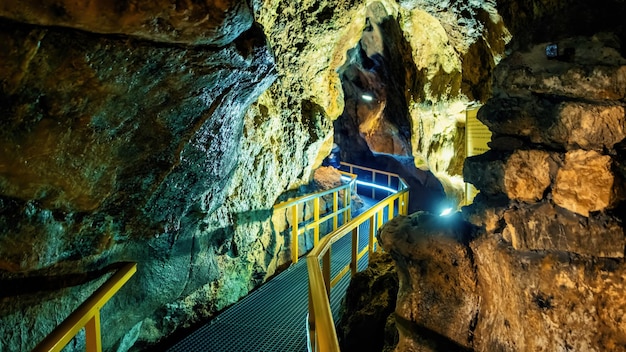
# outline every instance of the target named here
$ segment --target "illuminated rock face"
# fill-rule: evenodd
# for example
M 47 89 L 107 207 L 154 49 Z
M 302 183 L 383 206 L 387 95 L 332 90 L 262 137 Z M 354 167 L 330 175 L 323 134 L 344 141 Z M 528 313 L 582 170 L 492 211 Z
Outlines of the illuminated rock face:
M 564 39 L 558 43 L 575 50 L 576 56 L 550 61 L 544 55 L 545 44 L 534 46 L 527 52 L 515 53 L 502 61 L 495 71 L 494 96 L 479 113 L 479 118 L 491 128 L 494 135 L 490 152 L 466 159 L 464 177 L 481 191 L 472 205 L 447 218 L 421 212 L 393 219 L 379 233 L 382 245 L 394 259 L 399 278 L 399 293 L 395 308 L 396 324 L 399 336 L 395 351 L 438 350 L 511 351 L 553 351 L 557 350 L 626 351 L 622 313 L 626 308 L 626 299 L 620 294 L 626 275 L 624 217 L 623 131 L 626 118 L 624 114 L 622 76 L 626 61 L 612 44 L 617 41 L 610 35 Z M 604 53 L 599 58 L 592 53 Z M 583 133 L 573 128 L 585 128 Z
M 399 294 L 395 308 L 397 340 L 387 339 L 386 351 L 555 351 L 560 350 L 625 351 L 623 313 L 626 308 L 626 301 L 620 293 L 626 277 L 624 215 L 624 146 L 626 117 L 624 103 L 624 32 L 614 12 L 624 11 L 623 6 L 609 1 L 588 7 L 568 2 L 520 2 L 498 1 L 498 10 L 513 35 L 512 50 L 494 69 L 492 95 L 479 111 L 478 117 L 493 133 L 490 151 L 465 161 L 463 176 L 480 190 L 472 205 L 447 219 L 421 212 L 397 218 L 382 228 L 379 237 L 386 252 L 393 257 L 399 279 Z M 546 59 L 545 48 L 549 43 L 558 43 L 561 54 L 555 59 Z M 583 32 L 582 23 L 608 32 Z
M 465 110 L 470 103 L 484 101 L 492 89 L 487 77 L 504 51 L 504 44 L 509 40 L 509 34 L 492 4 L 480 2 L 447 4 L 425 1 L 400 2 L 400 6 L 391 6 L 385 1 L 371 3 L 366 9 L 366 25 L 360 29 L 357 45 L 349 51 L 346 62 L 339 70 L 342 80 L 346 106 L 342 115 L 335 123 L 335 139 L 340 146 L 345 159 L 357 163 L 380 167 L 388 165 L 383 159 L 390 155 L 402 159 L 411 158 L 415 167 L 423 173 L 430 172 L 440 180 L 449 203 L 460 204 L 463 197 L 462 167 L 465 156 L 464 136 Z M 430 186 L 417 183 L 410 185 L 417 193 Z
M 2 127 L 0 137 L 0 278 L 3 289 L 0 307 L 0 350 L 30 350 L 104 281 L 98 278 L 111 264 L 127 261 L 138 262 L 138 272 L 102 313 L 105 350 L 122 343 L 122 350 L 138 341 L 153 342 L 181 326 L 210 315 L 242 297 L 274 272 L 279 263 L 280 240 L 273 236 L 269 223 L 272 204 L 285 186 L 273 186 L 241 206 L 241 200 L 231 188 L 241 154 L 252 156 L 254 148 L 244 142 L 247 109 L 276 79 L 275 63 L 262 31 L 251 23 L 250 9 L 247 15 L 238 15 L 228 27 L 237 33 L 205 34 L 221 47 L 172 44 L 159 35 L 146 36 L 114 23 L 119 35 L 104 35 L 60 27 L 44 27 L 2 20 L 0 24 L 0 105 Z M 204 34 L 189 34 L 188 42 L 208 43 Z M 240 183 L 260 183 L 259 178 L 244 178 Z M 269 133 L 270 127 L 256 129 L 257 134 Z M 84 349 L 83 341 L 79 339 L 74 349 Z M 75 24 L 76 28 L 107 32 Z M 93 2 L 94 11 L 107 10 Z M 18 14 L 14 20 L 29 21 Z
M 493 132 L 492 150 L 480 156 L 468 158 L 464 172 L 465 179 L 477 186 L 486 198 L 502 195 L 513 201 L 503 217 L 506 227 L 503 235 L 518 249 L 534 249 L 559 250 L 603 257 L 623 257 L 624 241 L 619 207 L 624 199 L 624 173 L 622 169 L 622 142 L 626 136 L 626 121 L 623 102 L 626 61 L 615 46 L 616 38 L 605 33 L 590 37 L 577 37 L 559 41 L 562 51 L 572 51 L 571 57 L 548 59 L 545 52 L 547 43 L 537 45 L 527 52 L 514 53 L 495 70 L 495 96 L 479 112 L 479 117 Z M 481 226 L 485 223 L 474 218 L 475 212 L 470 210 L 472 221 Z M 577 229 L 580 222 L 588 231 Z M 590 238 L 590 233 L 603 239 Z

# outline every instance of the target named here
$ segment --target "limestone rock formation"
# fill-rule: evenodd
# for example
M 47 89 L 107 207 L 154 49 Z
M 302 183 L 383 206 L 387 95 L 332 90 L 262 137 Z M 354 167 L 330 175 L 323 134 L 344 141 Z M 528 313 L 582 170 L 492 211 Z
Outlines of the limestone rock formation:
M 553 351 L 557 350 L 626 351 L 626 343 L 621 315 L 626 306 L 626 300 L 619 294 L 626 272 L 624 218 L 622 131 L 626 117 L 621 92 L 621 71 L 625 63 L 612 45 L 614 38 L 603 35 L 571 38 L 561 41 L 577 54 L 551 62 L 545 55 L 545 43 L 504 59 L 496 69 L 493 100 L 488 101 L 478 116 L 494 131 L 493 149 L 485 154 L 467 159 L 464 174 L 481 192 L 473 204 L 450 219 L 423 213 L 397 218 L 383 227 L 379 235 L 384 249 L 393 255 L 399 276 L 399 291 L 395 314 L 399 338 L 395 351 L 473 350 L 478 351 Z M 608 53 L 605 60 L 591 60 L 592 52 Z M 571 128 L 582 127 L 586 129 L 584 136 Z M 580 85 L 579 73 L 589 74 Z
M 116 1 L 114 5 L 105 0 L 85 1 L 52 0 L 36 1 L 7 0 L 0 3 L 0 17 L 11 18 L 21 22 L 45 26 L 60 26 L 74 28 L 97 33 L 130 35 L 158 42 L 194 44 L 206 44 L 220 46 L 228 44 L 250 27 L 253 21 L 251 10 L 245 1 L 237 0 L 217 1 L 213 0 L 201 2 L 193 1 L 132 1 L 128 0 Z
M 505 44 L 510 38 L 493 4 L 476 2 L 441 3 L 428 1 L 402 1 L 395 6 L 386 1 L 370 3 L 365 12 L 366 22 L 355 35 L 356 46 L 348 52 L 348 58 L 339 71 L 342 80 L 346 104 L 343 114 L 335 123 L 335 138 L 342 150 L 342 157 L 348 161 L 378 167 L 389 164 L 382 160 L 390 155 L 400 159 L 410 157 L 418 169 L 431 172 L 440 180 L 451 203 L 460 204 L 464 185 L 461 176 L 465 151 L 464 137 L 465 111 L 471 103 L 485 101 L 491 90 L 489 74 L 503 53 Z M 410 186 L 419 193 L 428 185 L 416 183 Z
M 385 344 L 384 336 L 379 332 L 385 329 L 388 318 L 394 309 L 398 290 L 398 275 L 395 270 L 394 262 L 389 254 L 375 252 L 369 258 L 368 268 L 352 277 L 351 282 L 342 306 L 343 313 L 337 331 L 341 346 L 341 350 L 346 352 L 353 351 L 375 350 L 380 352 Z
M 626 267 L 622 260 L 583 256 L 564 251 L 550 252 L 519 250 L 497 236 L 483 235 L 475 238 L 469 224 L 463 222 L 459 213 L 450 219 L 420 212 L 407 217 L 396 218 L 383 228 L 379 236 L 385 249 L 394 259 L 399 278 L 399 292 L 395 310 L 395 322 L 400 335 L 395 351 L 552 351 L 557 350 L 626 351 L 621 313 L 626 307 L 626 302 L 620 293 Z
M 78 31 L 74 28 L 104 32 L 75 23 L 69 28 L 32 25 L 28 23 L 29 4 L 10 6 L 0 24 L 0 107 L 3 128 L 0 134 L 0 278 L 3 289 L 0 307 L 0 350 L 30 350 L 98 287 L 119 262 L 138 261 L 138 273 L 103 310 L 104 348 L 126 350 L 137 341 L 154 342 L 181 326 L 211 315 L 240 298 L 275 271 L 280 242 L 271 235 L 269 209 L 284 187 L 269 188 L 275 192 L 261 196 L 264 208 L 257 203 L 239 212 L 228 204 L 233 176 L 237 171 L 246 110 L 276 78 L 274 61 L 261 29 L 251 25 L 250 15 L 237 16 L 229 26 L 232 32 L 188 34 L 200 42 L 207 42 L 202 36 L 230 38 L 219 47 L 182 46 L 156 35 L 147 37 L 121 26 L 117 36 Z M 81 15 L 107 19 L 108 5 L 92 3 L 92 11 Z M 80 338 L 70 348 L 85 349 Z M 40 23 L 66 26 L 63 22 Z
M 409 216 L 393 220 L 385 226 L 379 236 L 383 248 L 390 252 L 395 261 L 399 279 L 399 288 L 395 311 L 395 318 L 400 338 L 396 351 L 415 351 L 416 343 L 429 335 L 435 336 L 429 341 L 427 338 L 425 345 L 440 350 L 453 350 L 472 347 L 472 334 L 480 300 L 476 292 L 476 277 L 473 267 L 473 256 L 464 243 L 469 238 L 469 227 L 458 216 L 454 218 L 442 217 L 425 212 L 418 212 Z
M 493 133 L 490 152 L 466 159 L 463 177 L 481 190 L 471 205 L 449 219 L 422 213 L 396 218 L 382 228 L 379 236 L 384 248 L 394 259 L 399 277 L 399 292 L 393 320 L 399 333 L 399 342 L 394 346 L 385 346 L 384 351 L 555 351 L 559 350 L 626 351 L 625 331 L 622 316 L 626 302 L 619 293 L 626 273 L 623 254 L 626 248 L 624 186 L 625 128 L 623 27 L 614 27 L 619 22 L 610 11 L 624 6 L 609 1 L 592 8 L 570 2 L 530 2 L 526 4 L 503 1 L 498 3 L 498 9 L 513 34 L 512 50 L 493 70 L 492 96 L 479 111 L 478 117 Z M 574 23 L 578 20 L 596 29 L 611 29 L 607 32 L 591 32 Z M 551 43 L 558 46 L 557 57 L 547 57 L 546 50 Z M 533 24 L 545 24 L 548 30 L 526 31 Z M 591 17 L 603 13 L 599 18 L 615 20 L 604 23 Z M 524 21 L 514 21 L 521 15 Z

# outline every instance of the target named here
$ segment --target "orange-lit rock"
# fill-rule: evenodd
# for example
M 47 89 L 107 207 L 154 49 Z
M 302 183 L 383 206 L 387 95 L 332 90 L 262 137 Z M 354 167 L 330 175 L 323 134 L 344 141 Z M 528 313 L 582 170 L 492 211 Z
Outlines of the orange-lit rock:
M 620 221 L 615 217 L 601 213 L 586 216 L 582 216 L 544 201 L 536 204 L 520 206 L 514 209 L 509 209 L 504 212 L 503 217 L 506 226 L 502 231 L 503 238 L 518 250 L 554 250 L 601 257 L 618 258 L 623 258 L 626 245 L 625 231 Z M 584 227 L 584 231 L 579 230 Z
M 550 154 L 546 152 L 537 150 L 518 150 L 513 153 L 506 163 L 504 174 L 504 184 L 507 195 L 510 199 L 518 199 L 522 201 L 534 202 L 542 198 L 545 191 L 550 185 L 551 181 L 550 172 Z
M 445 219 L 431 214 L 415 213 L 408 217 L 398 217 L 383 227 L 379 234 L 383 247 L 394 259 L 399 281 L 398 300 L 395 307 L 395 323 L 399 333 L 399 341 L 394 351 L 498 351 L 551 351 L 565 349 L 603 351 L 607 350 L 624 351 L 622 314 L 626 309 L 626 301 L 620 293 L 625 282 L 626 268 L 622 260 L 608 259 L 575 254 L 562 247 L 558 250 L 541 251 L 513 248 L 499 236 L 483 233 L 473 233 L 457 214 Z M 528 213 L 514 212 L 522 222 L 548 223 L 531 215 L 551 217 L 551 213 L 538 209 Z M 605 246 L 602 233 L 591 233 L 584 240 L 597 242 L 577 243 L 581 246 Z M 563 242 L 564 238 L 550 237 L 554 229 L 542 228 L 547 240 Z M 615 235 L 624 247 L 624 234 L 621 226 L 616 222 L 612 228 L 622 231 Z M 582 217 L 570 213 L 573 218 L 573 228 Z M 565 219 L 558 218 L 549 226 L 556 226 Z M 603 228 L 601 219 L 597 225 L 599 230 Z
M 386 252 L 390 253 L 395 262 L 399 281 L 399 288 L 395 311 L 396 323 L 399 333 L 399 341 L 396 351 L 412 351 L 416 341 L 424 342 L 419 336 L 429 331 L 434 335 L 445 336 L 449 341 L 447 345 L 440 346 L 441 349 L 451 350 L 455 347 L 471 348 L 471 333 L 479 304 L 479 298 L 477 294 L 477 283 L 470 252 L 463 243 L 468 235 L 469 229 L 458 216 L 443 217 L 423 212 L 418 212 L 406 217 L 396 218 L 384 226 L 379 234 L 380 242 Z M 427 341 L 422 345 L 433 348 L 438 345 Z
M 549 100 L 534 97 L 524 98 L 495 98 L 488 101 L 479 111 L 479 117 L 494 133 L 504 135 L 515 135 L 529 139 L 532 143 L 549 146 L 555 148 L 594 150 L 612 150 L 616 144 L 626 138 L 626 115 L 624 106 L 617 104 L 597 104 L 579 101 L 550 102 Z
M 613 162 L 610 156 L 600 154 L 594 151 L 587 151 L 577 150 L 566 153 L 564 165 L 558 170 L 553 191 L 553 197 L 554 203 L 573 212 L 586 216 L 591 212 L 605 210 L 624 198 L 621 194 L 622 182 L 612 171 Z

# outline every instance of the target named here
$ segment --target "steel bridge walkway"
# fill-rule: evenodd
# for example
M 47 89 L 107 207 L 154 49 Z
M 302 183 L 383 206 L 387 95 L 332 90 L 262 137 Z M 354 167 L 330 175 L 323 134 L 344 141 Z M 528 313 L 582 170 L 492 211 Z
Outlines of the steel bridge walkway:
M 306 334 L 307 334 L 306 322 L 308 310 L 308 276 L 306 260 L 301 260 L 296 264 L 291 266 L 218 315 L 205 325 L 201 327 L 168 349 L 173 352 L 302 352 L 307 350 Z M 331 271 L 333 275 L 351 261 L 351 236 L 346 236 L 332 245 Z M 331 305 L 334 320 L 338 322 L 340 306 L 350 280 L 350 275 L 345 275 L 331 291 Z M 369 220 L 359 227 L 359 251 L 368 244 Z M 365 204 L 361 212 L 376 204 L 377 201 L 361 196 Z M 359 261 L 359 270 L 366 269 L 368 256 L 366 253 Z

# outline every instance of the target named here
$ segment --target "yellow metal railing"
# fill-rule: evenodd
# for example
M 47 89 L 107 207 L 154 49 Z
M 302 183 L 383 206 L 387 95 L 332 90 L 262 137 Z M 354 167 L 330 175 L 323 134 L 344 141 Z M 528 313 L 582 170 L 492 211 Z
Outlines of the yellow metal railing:
M 86 350 L 90 352 L 94 351 L 98 352 L 102 350 L 100 325 L 100 310 L 108 301 L 133 275 L 136 271 L 137 267 L 137 263 L 127 263 L 115 273 L 66 319 L 42 341 L 35 347 L 34 351 L 60 351 L 85 327 L 86 345 Z
M 333 231 L 339 227 L 339 220 L 341 216 L 344 224 L 350 221 L 351 213 L 351 202 L 352 192 L 355 186 L 356 175 L 341 171 L 342 175 L 347 176 L 350 180 L 338 187 L 310 194 L 280 203 L 274 206 L 274 213 L 285 209 L 291 224 L 291 245 L 292 263 L 294 264 L 298 262 L 299 255 L 298 238 L 300 234 L 313 229 L 314 246 L 318 245 L 320 238 L 320 225 L 332 219 L 333 223 Z M 324 213 L 320 213 L 320 200 L 324 197 L 332 195 L 332 209 L 328 212 Z M 300 210 L 304 210 L 305 205 L 313 208 L 312 218 L 306 220 L 304 212 L 300 213 Z M 341 197 L 343 202 L 338 202 Z
M 353 165 L 342 163 L 345 167 L 349 167 L 351 172 L 356 168 L 373 171 L 382 174 L 387 174 L 397 179 L 397 192 L 388 196 L 374 206 L 367 210 L 322 239 L 306 257 L 309 277 L 309 314 L 308 319 L 310 346 L 311 351 L 333 352 L 340 351 L 334 323 L 330 306 L 330 290 L 350 271 L 353 276 L 358 271 L 358 260 L 366 253 L 373 253 L 377 242 L 375 233 L 383 224 L 385 209 L 387 213 L 387 221 L 392 219 L 396 209 L 400 215 L 406 215 L 408 211 L 408 186 L 398 175 L 360 167 Z M 345 236 L 352 233 L 352 249 L 351 262 L 338 273 L 335 277 L 331 277 L 331 245 Z M 359 252 L 359 225 L 370 220 L 368 245 Z M 392 185 L 390 180 L 387 185 Z M 376 180 L 373 175 L 372 180 Z

